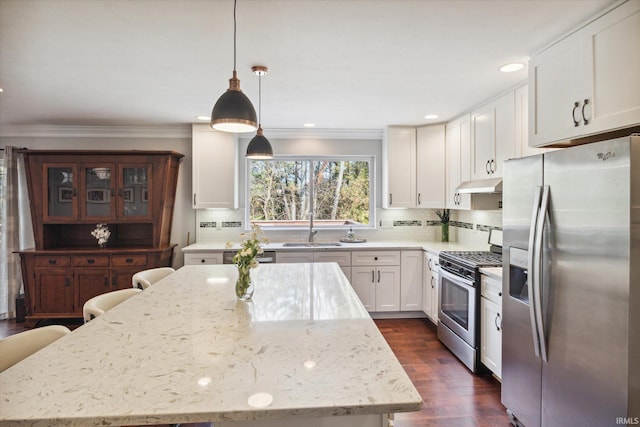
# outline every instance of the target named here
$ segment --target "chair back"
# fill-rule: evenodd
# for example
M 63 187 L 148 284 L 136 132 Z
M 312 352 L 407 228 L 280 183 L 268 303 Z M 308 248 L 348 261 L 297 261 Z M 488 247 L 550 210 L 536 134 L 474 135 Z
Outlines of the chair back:
M 132 286 L 139 289 L 143 290 L 145 289 L 166 276 L 175 272 L 174 268 L 168 267 L 158 267 L 160 268 L 147 269 L 134 274 L 132 277 Z
M 141 292 L 141 290 L 136 288 L 128 288 L 98 295 L 86 301 L 83 307 L 83 315 L 85 323 L 96 317 L 97 317 L 129 298 Z
M 0 372 L 3 371 L 50 344 L 58 339 L 71 332 L 67 327 L 60 325 L 51 325 L 33 329 L 9 336 L 0 340 Z

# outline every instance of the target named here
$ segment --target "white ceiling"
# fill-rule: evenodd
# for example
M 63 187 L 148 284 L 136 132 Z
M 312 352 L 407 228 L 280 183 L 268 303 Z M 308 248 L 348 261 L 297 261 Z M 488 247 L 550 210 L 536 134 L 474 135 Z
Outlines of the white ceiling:
M 531 54 L 614 2 L 611 0 L 237 0 L 237 68 L 242 88 L 258 108 L 258 78 L 249 69 L 256 64 L 269 66 L 269 72 L 262 80 L 262 123 L 265 128 L 300 128 L 306 122 L 316 123 L 318 128 L 341 129 L 376 129 L 392 124 L 425 124 L 424 114 L 437 113 L 444 122 L 485 100 L 526 80 L 527 69 L 507 75 L 496 71 L 500 65 L 513 61 L 526 61 Z M 209 115 L 217 98 L 227 89 L 233 66 L 233 0 L 0 0 L 0 101 L 0 125 L 149 126 L 194 123 L 196 115 Z

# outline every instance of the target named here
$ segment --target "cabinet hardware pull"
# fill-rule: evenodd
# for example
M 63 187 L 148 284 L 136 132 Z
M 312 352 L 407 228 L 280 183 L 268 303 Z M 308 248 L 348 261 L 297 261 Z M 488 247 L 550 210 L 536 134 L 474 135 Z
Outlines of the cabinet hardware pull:
M 492 174 L 496 172 L 495 167 L 495 159 L 491 159 L 490 162 L 490 170 Z
M 193 204 L 196 205 L 196 193 L 194 193 L 193 196 Z
M 589 103 L 589 99 L 584 99 L 584 102 L 581 111 L 582 116 L 584 124 L 584 125 L 588 125 L 589 124 L 589 120 L 586 118 L 585 113 L 585 108 Z
M 502 297 L 502 292 L 499 292 L 498 295 L 500 297 Z
M 90 264 L 94 264 L 95 262 L 95 260 L 93 259 L 87 259 L 87 263 Z
M 204 263 L 207 261 L 205 259 L 201 259 L 201 262 Z
M 57 263 L 57 260 L 55 259 L 49 259 L 48 262 L 49 264 L 53 264 L 52 265 Z
M 378 270 L 378 278 L 377 282 L 380 283 L 381 275 L 380 270 Z
M 389 197 L 389 205 L 392 205 L 392 195 L 390 192 Z
M 421 203 L 421 193 L 418 193 L 418 205 L 422 204 Z
M 490 170 L 490 160 L 487 160 L 485 167 L 485 170 L 488 175 L 491 173 Z
M 372 269 L 372 283 L 376 282 L 375 281 L 375 273 Z
M 428 267 L 429 271 L 433 271 L 432 264 L 432 259 L 429 258 L 428 261 Z
M 574 125 L 574 127 L 578 127 L 580 122 L 575 119 L 575 112 L 578 108 L 579 106 L 579 102 L 574 102 L 574 107 L 572 111 L 572 118 Z
M 133 259 L 131 258 L 126 258 L 126 263 L 133 263 Z
M 434 277 L 431 277 L 431 286 L 433 290 L 434 287 L 434 281 L 435 281 Z
M 501 330 L 502 322 L 501 317 L 499 313 L 497 313 L 495 318 L 494 320 L 494 324 L 496 327 L 497 331 L 499 331 Z M 498 324 L 498 320 L 500 320 L 500 324 Z
M 108 277 L 105 276 L 104 279 L 104 286 L 109 286 L 109 282 Z

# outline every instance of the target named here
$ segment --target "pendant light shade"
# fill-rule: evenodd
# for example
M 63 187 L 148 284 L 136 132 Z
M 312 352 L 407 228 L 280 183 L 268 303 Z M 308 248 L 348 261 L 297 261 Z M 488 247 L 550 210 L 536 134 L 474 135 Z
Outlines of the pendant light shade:
M 234 0 L 234 67 L 232 77 L 229 81 L 229 89 L 223 94 L 220 97 L 213 108 L 211 116 L 211 127 L 217 130 L 236 133 L 255 131 L 258 127 L 257 119 L 255 110 L 250 100 L 240 89 L 240 81 L 237 77 L 236 66 L 236 4 L 237 0 Z
M 273 152 L 272 147 L 268 139 L 264 136 L 260 121 L 259 119 L 258 125 L 257 134 L 250 142 L 247 148 L 246 157 L 250 159 L 269 159 L 273 158 Z M 259 113 L 261 116 L 261 77 L 266 74 L 268 70 L 266 66 L 253 66 L 252 71 L 259 76 Z
M 273 158 L 273 152 L 272 147 L 270 143 L 267 138 L 263 135 L 263 131 L 261 127 L 259 127 L 256 136 L 253 137 L 248 146 L 247 149 L 246 157 L 252 159 L 269 159 Z

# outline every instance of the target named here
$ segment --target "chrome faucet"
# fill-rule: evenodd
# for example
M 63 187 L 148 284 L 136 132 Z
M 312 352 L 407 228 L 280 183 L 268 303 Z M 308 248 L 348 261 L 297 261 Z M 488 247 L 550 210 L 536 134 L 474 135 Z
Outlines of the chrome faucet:
M 310 212 L 309 231 L 308 243 L 313 243 L 315 234 L 317 233 L 317 230 L 314 230 L 313 227 L 313 212 Z

